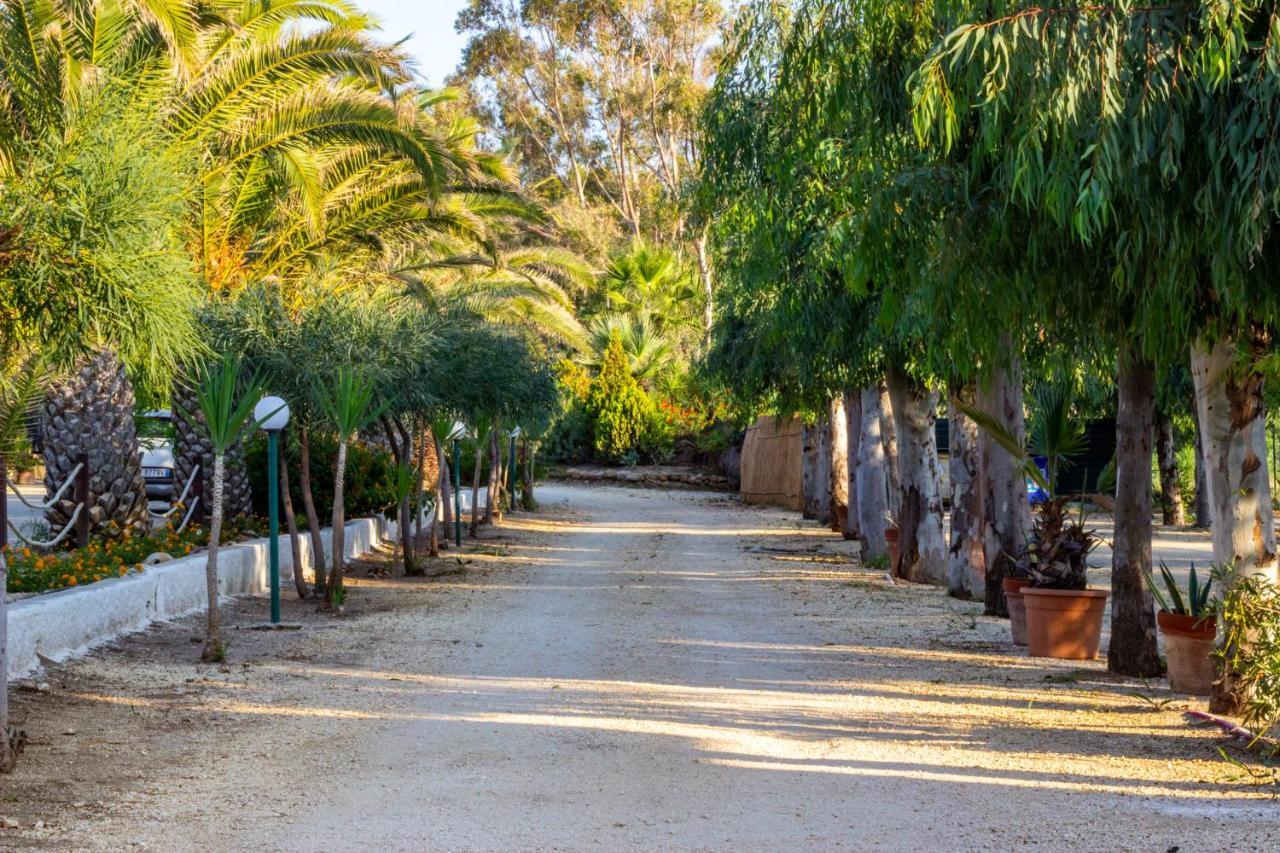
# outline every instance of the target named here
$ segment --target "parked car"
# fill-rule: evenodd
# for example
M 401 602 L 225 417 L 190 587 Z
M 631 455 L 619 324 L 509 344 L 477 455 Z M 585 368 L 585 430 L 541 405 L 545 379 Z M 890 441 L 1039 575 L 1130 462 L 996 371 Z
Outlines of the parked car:
M 171 411 L 167 410 L 155 410 L 142 413 L 136 419 L 139 435 L 139 445 L 141 449 L 143 475 L 146 483 L 146 494 L 149 499 L 170 502 L 176 497 Z

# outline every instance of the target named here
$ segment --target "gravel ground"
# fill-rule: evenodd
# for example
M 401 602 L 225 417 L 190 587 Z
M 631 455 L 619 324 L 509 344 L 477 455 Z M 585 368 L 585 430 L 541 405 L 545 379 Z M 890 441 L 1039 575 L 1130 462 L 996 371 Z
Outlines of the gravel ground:
M 21 826 L 0 831 L 0 848 L 51 850 L 828 850 L 1274 850 L 1280 847 L 1280 812 L 1268 788 L 1245 779 L 1218 756 L 1219 736 L 1185 724 L 1177 711 L 1188 705 L 1162 686 L 1112 679 L 1101 665 L 1032 660 L 1010 649 L 1006 625 L 932 589 L 896 585 L 856 564 L 850 544 L 790 514 L 701 493 L 558 486 L 543 490 L 544 512 L 512 517 L 464 555 L 440 561 L 455 573 L 429 580 L 360 576 L 384 568 L 377 560 L 357 565 L 346 616 L 317 615 L 308 602 L 285 602 L 300 631 L 258 632 L 264 602 L 238 602 L 230 608 L 232 649 L 226 666 L 198 665 L 198 620 L 167 625 L 45 675 L 50 691 L 16 693 L 17 715 L 33 737 L 18 773 L 0 782 L 0 814 Z

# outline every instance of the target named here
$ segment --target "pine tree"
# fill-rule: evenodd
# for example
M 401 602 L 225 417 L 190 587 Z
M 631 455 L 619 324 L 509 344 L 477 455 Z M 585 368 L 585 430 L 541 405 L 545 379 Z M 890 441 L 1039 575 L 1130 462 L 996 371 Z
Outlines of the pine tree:
M 631 374 L 620 335 L 615 331 L 605 352 L 599 373 L 591 384 L 586 402 L 593 426 L 595 450 L 602 456 L 612 461 L 620 461 L 627 453 L 636 449 L 654 413 L 653 403 Z

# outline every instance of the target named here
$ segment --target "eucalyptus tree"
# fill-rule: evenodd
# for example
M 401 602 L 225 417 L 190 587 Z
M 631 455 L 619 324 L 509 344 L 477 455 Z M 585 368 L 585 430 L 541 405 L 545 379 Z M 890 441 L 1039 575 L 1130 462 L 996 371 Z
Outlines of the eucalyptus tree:
M 1137 674 L 1158 669 L 1150 598 L 1143 588 L 1140 570 L 1150 564 L 1150 430 L 1155 390 L 1155 363 L 1190 345 L 1207 456 L 1216 558 L 1243 571 L 1275 572 L 1274 535 L 1266 473 L 1259 474 L 1263 436 L 1260 374 L 1237 354 L 1264 346 L 1258 334 L 1273 317 L 1274 300 L 1259 270 L 1272 248 L 1277 147 L 1251 130 L 1274 109 L 1275 73 L 1260 29 L 1275 11 L 1272 3 L 1231 6 L 995 6 L 982 10 L 985 20 L 963 25 L 942 41 L 920 72 L 917 84 L 919 126 L 945 146 L 958 142 L 959 105 L 977 102 L 971 156 L 990 165 L 993 191 L 1027 211 L 1037 211 L 1059 232 L 1058 245 L 1087 258 L 1094 271 L 1041 292 L 1081 312 L 1120 345 L 1117 528 L 1110 667 Z

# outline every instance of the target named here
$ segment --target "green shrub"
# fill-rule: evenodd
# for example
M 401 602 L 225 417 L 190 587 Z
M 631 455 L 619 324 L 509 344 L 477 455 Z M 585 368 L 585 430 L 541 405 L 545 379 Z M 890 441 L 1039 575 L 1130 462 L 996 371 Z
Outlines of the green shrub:
M 353 443 L 348 446 L 347 467 L 344 488 L 344 500 L 347 518 L 357 518 L 386 513 L 396 505 L 394 460 L 390 453 L 364 444 Z M 312 494 L 323 525 L 332 511 L 334 465 L 336 460 L 337 442 L 333 436 L 311 434 L 311 462 Z M 251 482 L 254 514 L 267 515 L 266 438 L 256 437 L 248 446 L 246 453 Z M 303 512 L 295 449 L 290 458 L 290 491 L 295 510 L 299 514 Z
M 654 418 L 654 404 L 632 376 L 619 334 L 615 332 L 605 352 L 600 371 L 592 383 L 587 396 L 586 407 L 591 419 L 594 449 L 604 459 L 615 462 L 619 461 L 630 452 L 638 450 Z
M 1232 566 L 1221 568 L 1219 576 L 1226 590 L 1220 605 L 1220 623 L 1223 631 L 1223 640 L 1217 651 L 1222 666 L 1233 678 L 1242 700 L 1240 715 L 1244 724 L 1258 734 L 1265 736 L 1280 722 L 1280 588 L 1262 577 L 1236 578 Z

